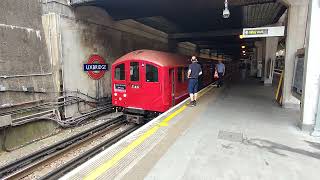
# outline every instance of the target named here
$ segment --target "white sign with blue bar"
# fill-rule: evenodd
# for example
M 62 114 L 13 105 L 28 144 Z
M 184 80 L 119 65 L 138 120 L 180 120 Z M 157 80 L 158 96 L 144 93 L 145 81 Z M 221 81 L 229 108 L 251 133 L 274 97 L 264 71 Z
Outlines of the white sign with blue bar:
M 284 36 L 285 28 L 285 26 L 278 26 L 274 27 L 268 27 L 250 28 L 244 28 L 243 31 L 243 38 L 249 38 L 266 37 L 275 37 Z
M 102 71 L 100 70 L 107 71 L 108 69 L 108 64 L 84 64 L 83 69 L 84 67 L 84 71 Z

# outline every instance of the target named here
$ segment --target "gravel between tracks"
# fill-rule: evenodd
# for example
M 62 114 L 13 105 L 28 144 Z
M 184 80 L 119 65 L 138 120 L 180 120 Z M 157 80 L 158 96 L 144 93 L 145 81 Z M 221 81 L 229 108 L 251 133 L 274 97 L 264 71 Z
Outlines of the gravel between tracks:
M 57 129 L 57 134 L 39 141 L 33 143 L 19 149 L 15 150 L 11 152 L 0 152 L 0 166 L 2 166 L 17 159 L 24 157 L 26 155 L 49 146 L 55 143 L 72 136 L 86 130 L 103 123 L 110 120 L 112 118 L 118 117 L 119 116 L 123 114 L 121 113 L 112 113 L 100 117 L 95 120 L 90 122 L 86 124 L 84 124 L 78 127 L 65 129 Z
M 65 154 L 60 158 L 52 162 L 47 164 L 43 167 L 37 168 L 37 170 L 31 174 L 23 178 L 23 180 L 30 180 L 39 179 L 40 177 L 45 175 L 51 171 L 63 165 L 67 162 L 87 151 L 96 146 L 104 141 L 121 132 L 126 130 L 127 129 L 133 125 L 123 125 L 116 129 L 111 131 L 108 133 L 104 135 L 100 136 L 92 141 L 82 146 L 78 147 L 73 150 L 70 151 Z

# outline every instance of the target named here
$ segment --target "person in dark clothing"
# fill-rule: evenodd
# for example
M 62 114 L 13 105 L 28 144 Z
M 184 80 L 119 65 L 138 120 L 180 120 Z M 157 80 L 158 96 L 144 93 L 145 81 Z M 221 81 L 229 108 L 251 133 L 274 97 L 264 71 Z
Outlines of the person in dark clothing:
M 246 78 L 246 76 L 247 72 L 246 74 L 247 69 L 246 65 L 243 61 L 240 65 L 241 75 L 241 80 L 245 80 Z
M 225 65 L 221 62 L 223 61 L 219 61 L 219 63 L 218 63 L 216 68 L 217 70 L 219 79 L 218 80 L 218 87 L 221 87 L 223 84 L 223 78 L 225 74 Z
M 198 77 L 202 74 L 202 70 L 200 64 L 196 63 L 198 62 L 196 57 L 194 56 L 192 56 L 191 60 L 192 64 L 189 65 L 188 74 L 189 83 L 188 85 L 188 89 L 191 101 L 191 106 L 196 106 L 197 95 L 198 89 Z

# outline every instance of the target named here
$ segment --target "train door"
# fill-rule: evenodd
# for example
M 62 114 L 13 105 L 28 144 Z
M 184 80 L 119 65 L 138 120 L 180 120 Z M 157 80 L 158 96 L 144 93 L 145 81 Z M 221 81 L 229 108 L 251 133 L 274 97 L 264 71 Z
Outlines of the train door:
M 159 77 L 159 74 L 161 74 L 161 68 L 153 64 L 144 62 L 142 73 L 143 88 L 145 105 L 144 108 L 145 109 L 153 111 L 158 110 L 162 105 L 161 82 L 161 78 L 163 77 Z
M 169 84 L 171 88 L 171 106 L 174 106 L 175 104 L 175 78 L 174 74 L 175 74 L 174 68 L 170 68 L 169 71 Z
M 142 107 L 144 103 L 142 102 L 144 101 L 137 100 L 137 97 L 143 97 L 142 85 L 141 76 L 142 72 L 141 74 L 141 62 L 135 61 L 131 61 L 126 63 L 126 69 L 128 69 L 126 76 L 127 82 L 127 89 L 128 95 L 126 98 L 128 106 L 128 108 L 142 109 L 139 107 Z

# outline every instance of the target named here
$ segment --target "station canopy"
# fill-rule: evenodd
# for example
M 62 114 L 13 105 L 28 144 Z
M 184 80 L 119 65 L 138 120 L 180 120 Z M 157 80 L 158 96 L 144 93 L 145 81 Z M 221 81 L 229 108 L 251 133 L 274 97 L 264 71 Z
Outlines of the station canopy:
M 239 56 L 240 49 L 241 45 L 254 46 L 254 40 L 250 39 L 240 39 L 239 36 L 242 32 L 242 28 L 258 27 L 270 25 L 278 22 L 279 18 L 283 15 L 287 7 L 278 0 L 228 0 L 228 5 L 230 12 L 230 17 L 225 20 L 222 16 L 222 12 L 224 8 L 224 0 L 71 0 L 71 6 L 97 6 L 104 9 L 116 20 L 133 19 L 139 22 L 169 34 L 170 39 L 177 42 L 190 42 L 195 44 L 201 49 L 207 49 L 235 56 Z

